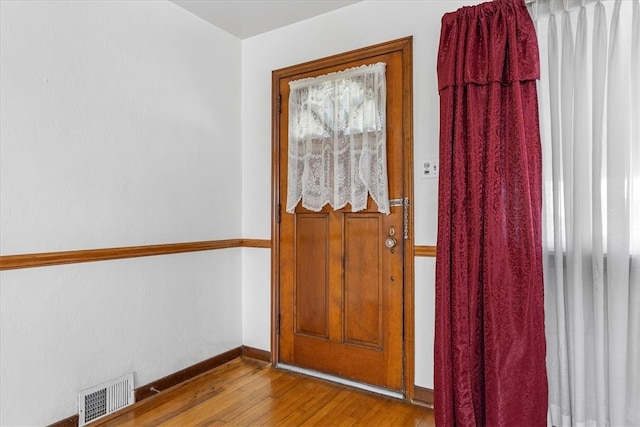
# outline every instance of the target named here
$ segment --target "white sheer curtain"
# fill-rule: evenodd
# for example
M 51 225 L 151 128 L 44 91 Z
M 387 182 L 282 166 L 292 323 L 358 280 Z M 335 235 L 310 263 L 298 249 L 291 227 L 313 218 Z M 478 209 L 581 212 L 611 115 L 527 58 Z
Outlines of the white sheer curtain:
M 529 7 L 536 23 L 541 51 L 540 110 L 543 147 L 544 190 L 545 302 L 547 339 L 547 364 L 549 384 L 549 422 L 556 426 L 640 426 L 640 130 L 640 66 L 640 6 L 638 0 L 592 1 L 554 1 L 536 0 Z
M 368 194 L 372 197 L 380 212 L 389 214 L 389 206 L 386 149 L 386 96 L 385 63 L 376 63 L 314 78 L 304 79 L 290 82 L 289 117 L 287 212 L 293 213 L 296 206 L 302 199 L 302 206 L 313 211 L 320 211 L 328 202 L 335 209 L 341 209 L 349 202 L 353 212 L 366 209 Z

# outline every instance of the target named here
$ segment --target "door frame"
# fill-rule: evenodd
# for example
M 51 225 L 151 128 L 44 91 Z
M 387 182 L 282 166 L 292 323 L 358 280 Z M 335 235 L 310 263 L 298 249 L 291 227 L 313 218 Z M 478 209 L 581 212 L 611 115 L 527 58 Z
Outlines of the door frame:
M 408 231 L 403 258 L 404 277 L 403 288 L 404 335 L 403 340 L 403 379 L 405 400 L 414 400 L 415 357 L 414 324 L 414 205 L 413 182 L 414 178 L 413 145 L 413 37 L 409 36 L 394 40 L 303 63 L 272 71 L 272 163 L 271 280 L 271 365 L 276 366 L 279 358 L 280 254 L 280 217 L 284 208 L 280 195 L 280 143 L 279 139 L 280 131 L 280 102 L 288 102 L 280 97 L 280 79 L 353 61 L 363 60 L 370 57 L 399 51 L 402 55 L 402 98 L 403 118 L 402 122 L 403 146 L 403 187 L 404 197 L 408 197 L 410 201 L 407 220 Z

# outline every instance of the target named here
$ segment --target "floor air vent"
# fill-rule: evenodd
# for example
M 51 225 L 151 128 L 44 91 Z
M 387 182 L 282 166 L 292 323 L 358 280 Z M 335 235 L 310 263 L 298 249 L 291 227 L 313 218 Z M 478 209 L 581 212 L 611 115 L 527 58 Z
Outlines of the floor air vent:
M 84 390 L 78 394 L 79 422 L 79 426 L 83 426 L 89 423 L 119 410 L 134 403 L 134 383 L 133 372 L 117 379 Z

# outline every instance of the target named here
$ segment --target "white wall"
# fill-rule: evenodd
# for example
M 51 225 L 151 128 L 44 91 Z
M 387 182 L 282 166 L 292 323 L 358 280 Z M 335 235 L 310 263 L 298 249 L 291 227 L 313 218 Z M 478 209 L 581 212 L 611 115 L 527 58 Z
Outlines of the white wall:
M 241 41 L 166 1 L 4 1 L 0 1 L 0 255 L 232 238 L 241 237 L 241 144 L 240 109 Z M 134 370 L 138 386 L 242 344 L 242 249 L 214 251 L 0 272 L 0 425 L 44 425 L 75 414 L 77 391 Z
M 243 233 L 246 238 L 270 238 L 271 150 L 271 70 L 411 35 L 414 39 L 414 154 L 417 166 L 422 159 L 438 158 L 439 104 L 436 75 L 436 63 L 441 17 L 445 13 L 473 2 L 448 0 L 410 1 L 370 0 L 349 6 L 297 24 L 244 40 L 242 54 L 243 189 Z M 416 263 L 416 385 L 433 388 L 433 326 L 434 260 L 417 258 Z M 243 276 L 244 344 L 265 349 L 269 348 L 268 328 L 262 326 L 269 323 L 269 252 L 250 254 L 253 263 L 260 257 L 260 262 L 251 266 L 252 274 Z M 437 181 L 415 178 L 415 243 L 419 245 L 435 245 L 437 216 Z M 265 299 L 258 304 L 254 298 L 248 301 L 247 296 L 260 295 Z M 245 263 L 245 272 L 250 267 Z
M 241 42 L 168 2 L 134 1 L 0 1 L 0 255 L 229 238 L 270 238 L 271 120 L 271 70 L 409 35 L 414 36 L 414 153 L 416 161 L 437 157 L 439 111 L 435 69 L 441 15 L 471 2 L 467 0 L 366 1 Z M 42 425 L 74 414 L 76 391 L 133 370 L 138 386 L 241 344 L 268 350 L 270 346 L 270 251 L 248 248 L 0 272 L 0 425 Z M 416 384 L 432 388 L 433 259 L 416 258 Z M 415 180 L 416 245 L 435 245 L 437 181 Z

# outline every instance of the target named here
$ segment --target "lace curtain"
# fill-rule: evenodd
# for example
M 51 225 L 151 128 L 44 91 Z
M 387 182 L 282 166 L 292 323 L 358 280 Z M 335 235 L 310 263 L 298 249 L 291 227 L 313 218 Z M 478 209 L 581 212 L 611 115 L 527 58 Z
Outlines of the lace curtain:
M 287 212 L 293 213 L 297 204 L 302 200 L 302 207 L 314 211 L 320 211 L 327 203 L 337 210 L 350 203 L 353 212 L 365 209 L 369 194 L 377 205 L 379 212 L 389 214 L 389 206 L 386 152 L 386 98 L 385 63 L 376 63 L 339 72 L 290 82 L 289 117 Z

